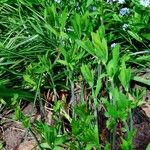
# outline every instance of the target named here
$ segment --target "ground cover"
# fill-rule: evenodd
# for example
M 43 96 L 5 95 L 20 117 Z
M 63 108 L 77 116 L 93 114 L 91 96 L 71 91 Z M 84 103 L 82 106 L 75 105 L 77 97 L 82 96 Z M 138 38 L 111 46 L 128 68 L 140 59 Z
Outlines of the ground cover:
M 14 150 L 19 149 L 50 149 L 55 150 L 66 149 L 77 150 L 81 149 L 86 150 L 97 150 L 101 149 L 108 150 L 127 150 L 136 149 L 142 150 L 149 149 L 148 145 L 150 142 L 150 78 L 150 24 L 150 2 L 145 0 L 117 0 L 113 1 L 95 0 L 79 1 L 81 0 L 63 1 L 59 0 L 55 1 L 49 0 L 1 0 L 0 3 L 0 127 L 0 149 L 10 149 Z

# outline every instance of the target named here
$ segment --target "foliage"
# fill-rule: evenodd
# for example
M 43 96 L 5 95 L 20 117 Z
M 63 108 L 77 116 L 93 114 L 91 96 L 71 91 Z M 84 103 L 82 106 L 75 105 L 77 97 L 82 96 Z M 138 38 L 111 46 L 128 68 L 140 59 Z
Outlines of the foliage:
M 85 1 L 75 0 L 71 1 L 51 0 L 0 0 L 0 43 L 0 103 L 0 112 L 8 105 L 11 109 L 15 109 L 14 119 L 22 122 L 23 126 L 41 135 L 41 139 L 38 143 L 40 149 L 82 149 L 89 150 L 93 148 L 98 149 L 105 147 L 105 149 L 114 149 L 116 145 L 118 135 L 121 141 L 119 147 L 124 150 L 131 149 L 132 141 L 135 132 L 133 128 L 132 111 L 143 103 L 143 98 L 145 91 L 143 87 L 136 90 L 132 88 L 131 81 L 135 81 L 150 86 L 150 80 L 139 76 L 144 70 L 150 66 L 150 47 L 149 43 L 150 37 L 149 29 L 150 9 L 150 4 L 144 5 L 137 0 L 127 1 L 122 2 L 118 1 L 90 0 Z M 40 110 L 44 111 L 43 105 L 47 99 L 42 95 L 50 90 L 54 97 L 50 102 L 52 117 L 55 123 L 50 125 L 42 120 L 31 123 L 31 116 L 27 116 L 22 113 L 21 106 L 21 102 L 31 101 L 35 105 L 40 105 Z M 102 141 L 102 134 L 99 130 L 99 108 L 101 105 L 105 110 L 104 114 L 106 118 L 106 127 L 109 133 L 106 137 L 106 141 Z M 80 93 L 79 103 L 76 102 L 75 93 L 76 85 L 80 86 Z M 57 94 L 61 91 L 67 91 L 71 97 L 68 103 L 67 96 L 63 98 Z M 84 94 L 86 88 L 88 95 L 87 101 Z M 66 121 L 68 125 L 65 128 Z M 119 136 L 117 130 L 119 130 L 120 135 Z

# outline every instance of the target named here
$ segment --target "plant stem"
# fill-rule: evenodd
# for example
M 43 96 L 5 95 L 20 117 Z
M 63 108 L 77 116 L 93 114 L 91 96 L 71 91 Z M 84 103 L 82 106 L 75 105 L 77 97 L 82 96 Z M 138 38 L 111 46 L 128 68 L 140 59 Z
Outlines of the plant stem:
M 117 123 L 114 128 L 113 135 L 113 141 L 112 146 L 112 150 L 115 150 L 116 139 L 116 135 L 117 125 Z
M 133 122 L 132 113 L 132 109 L 129 113 L 130 117 L 130 131 L 134 130 L 133 129 Z
M 34 100 L 31 111 L 30 112 L 30 123 L 31 121 L 32 114 L 34 110 L 34 106 L 36 105 L 36 102 L 40 91 L 39 91 L 41 83 L 42 77 L 42 73 L 39 78 L 39 79 L 36 91 L 35 95 Z

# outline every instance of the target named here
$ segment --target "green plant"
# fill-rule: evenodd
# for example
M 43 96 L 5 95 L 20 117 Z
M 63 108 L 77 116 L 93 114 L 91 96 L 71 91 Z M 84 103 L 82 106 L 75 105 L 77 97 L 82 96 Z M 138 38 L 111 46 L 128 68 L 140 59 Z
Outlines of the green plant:
M 118 1 L 91 0 L 85 1 L 75 0 L 71 1 L 39 0 L 2 0 L 0 3 L 0 55 L 0 110 L 1 112 L 8 107 L 13 110 L 15 108 L 15 114 L 13 119 L 20 121 L 32 134 L 38 133 L 41 137 L 40 141 L 34 136 L 40 148 L 47 149 L 104 149 L 115 149 L 116 145 L 121 149 L 132 149 L 132 142 L 135 132 L 133 126 L 133 110 L 140 106 L 144 102 L 143 98 L 146 93 L 146 87 L 134 88 L 130 82 L 135 82 L 148 87 L 150 83 L 149 77 L 144 77 L 140 75 L 144 72 L 149 72 L 150 60 L 149 42 L 150 36 L 148 32 L 149 26 L 150 9 L 149 5 L 144 5 L 136 0 L 122 2 Z M 35 106 L 39 106 L 39 111 L 41 112 L 42 120 L 32 123 L 31 116 L 23 114 L 21 107 L 21 103 L 26 103 L 26 101 L 33 103 L 32 113 Z M 50 107 L 51 114 L 54 124 L 49 125 L 46 121 L 46 106 Z M 99 120 L 104 117 L 103 125 Z M 103 135 L 103 131 L 107 131 L 106 135 Z

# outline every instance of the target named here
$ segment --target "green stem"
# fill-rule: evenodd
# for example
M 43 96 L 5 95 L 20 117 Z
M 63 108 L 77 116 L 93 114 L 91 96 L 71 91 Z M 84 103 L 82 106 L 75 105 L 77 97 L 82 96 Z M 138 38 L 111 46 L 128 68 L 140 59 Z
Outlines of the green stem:
M 39 79 L 36 91 L 33 104 L 32 107 L 30 114 L 30 123 L 31 121 L 32 114 L 34 110 L 34 107 L 36 104 L 37 99 L 39 94 L 40 94 L 40 89 L 39 91 L 40 87 L 42 78 L 42 73 L 39 78 Z
M 97 131 L 99 132 L 98 118 L 98 114 L 97 101 L 97 97 L 95 97 L 94 89 L 92 87 L 92 95 L 94 102 L 95 107 L 94 114 L 96 121 Z M 97 134 L 99 142 L 99 146 L 100 150 L 101 150 L 100 141 L 99 137 L 99 133 Z
M 51 74 L 52 73 L 48 73 L 53 87 L 54 95 L 55 100 L 57 100 L 57 94 L 54 82 L 53 78 Z
M 117 123 L 114 128 L 113 135 L 113 141 L 112 146 L 112 150 L 115 150 L 116 139 L 116 135 L 117 125 Z
M 76 103 L 74 90 L 74 84 L 71 80 L 70 78 L 71 90 L 71 97 L 70 104 L 74 105 Z
M 134 130 L 133 129 L 133 120 L 132 115 L 132 111 L 131 109 L 129 113 L 130 117 L 130 131 Z

